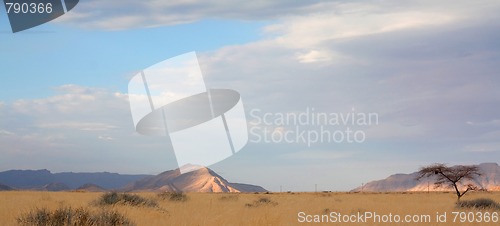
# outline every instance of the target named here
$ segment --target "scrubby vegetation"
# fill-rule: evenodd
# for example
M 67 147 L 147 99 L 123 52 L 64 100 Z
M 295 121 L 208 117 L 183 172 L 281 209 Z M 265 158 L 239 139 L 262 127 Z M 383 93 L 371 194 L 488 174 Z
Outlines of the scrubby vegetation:
M 238 195 L 227 195 L 220 197 L 219 200 L 224 201 L 236 201 L 240 198 L 239 197 Z
M 162 200 L 166 200 L 179 202 L 183 202 L 188 200 L 188 199 L 187 195 L 181 192 L 162 192 L 164 193 L 160 193 L 156 196 Z
M 120 204 L 134 206 L 140 206 L 155 207 L 159 205 L 153 200 L 141 197 L 141 196 L 134 194 L 121 193 L 113 192 L 109 192 L 100 196 L 100 198 L 94 202 L 94 204 L 99 205 L 111 205 Z
M 52 211 L 48 209 L 44 208 L 35 209 L 23 214 L 17 218 L 18 225 L 27 226 L 105 226 L 131 226 L 135 224 L 125 217 L 116 211 L 102 209 L 96 213 L 84 208 L 61 207 Z
M 457 202 L 456 206 L 459 208 L 465 208 L 484 209 L 500 209 L 500 204 L 491 199 L 483 198 L 479 198 L 481 199 L 478 199 L 462 201 Z
M 248 203 L 244 205 L 247 207 L 257 207 L 265 205 L 270 205 L 274 206 L 278 205 L 278 203 L 273 201 L 270 199 L 266 197 L 260 197 L 260 198 L 252 203 Z

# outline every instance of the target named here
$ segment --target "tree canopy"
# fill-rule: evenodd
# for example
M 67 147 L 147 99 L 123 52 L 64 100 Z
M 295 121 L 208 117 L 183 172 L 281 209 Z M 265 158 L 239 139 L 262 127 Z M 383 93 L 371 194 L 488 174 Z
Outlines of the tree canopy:
M 453 166 L 449 167 L 441 163 L 437 163 L 432 165 L 421 168 L 418 173 L 418 179 L 426 177 L 432 177 L 436 179 L 434 183 L 436 187 L 446 186 L 454 188 L 458 199 L 459 199 L 469 191 L 479 189 L 471 183 L 465 184 L 466 190 L 460 191 L 458 187 L 460 182 L 467 180 L 471 180 L 480 175 L 480 170 L 477 166 L 471 165 L 470 166 L 462 165 Z

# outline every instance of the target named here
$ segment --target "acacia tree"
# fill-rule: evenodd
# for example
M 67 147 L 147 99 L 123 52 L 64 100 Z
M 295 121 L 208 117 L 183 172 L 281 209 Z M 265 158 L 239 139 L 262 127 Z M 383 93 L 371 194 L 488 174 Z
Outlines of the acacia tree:
M 449 167 L 444 164 L 437 163 L 429 166 L 423 167 L 419 170 L 417 180 L 426 177 L 435 177 L 435 182 L 434 184 L 437 189 L 437 187 L 446 186 L 454 188 L 457 196 L 458 201 L 463 196 L 469 191 L 478 189 L 478 187 L 470 183 L 465 185 L 467 189 L 461 192 L 458 187 L 458 183 L 466 179 L 472 179 L 477 176 L 481 175 L 480 170 L 477 166 L 468 166 L 460 165 Z

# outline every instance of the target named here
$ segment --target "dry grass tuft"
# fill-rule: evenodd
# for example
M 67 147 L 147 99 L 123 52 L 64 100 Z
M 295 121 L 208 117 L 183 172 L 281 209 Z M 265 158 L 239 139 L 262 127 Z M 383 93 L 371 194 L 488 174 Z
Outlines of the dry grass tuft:
M 164 192 L 159 194 L 156 196 L 162 200 L 166 200 L 178 202 L 183 202 L 188 200 L 188 199 L 187 195 L 181 192 Z
M 93 202 L 93 204 L 102 206 L 120 204 L 134 206 L 139 206 L 156 207 L 159 205 L 153 200 L 147 199 L 135 194 L 120 193 L 114 192 L 109 192 L 102 195 L 101 195 L 99 199 Z
M 458 208 L 462 208 L 481 209 L 500 209 L 500 204 L 491 199 L 485 198 L 481 198 L 479 199 L 469 200 L 465 201 L 461 201 L 457 202 L 456 207 Z
M 70 207 L 61 207 L 53 211 L 51 211 L 45 208 L 41 208 L 35 209 L 23 214 L 19 217 L 17 219 L 18 224 L 24 226 L 100 226 L 105 225 L 108 226 L 131 226 L 136 225 L 116 211 L 102 209 L 98 213 L 93 213 L 87 209 L 81 207 L 74 209 Z
M 244 205 L 247 207 L 251 207 L 268 206 L 274 206 L 278 205 L 278 203 L 273 201 L 270 199 L 266 197 L 260 197 L 260 198 L 252 203 L 253 204 L 247 203 Z
M 224 201 L 236 201 L 240 198 L 239 197 L 238 195 L 225 195 L 227 196 L 223 196 L 219 198 L 219 200 Z

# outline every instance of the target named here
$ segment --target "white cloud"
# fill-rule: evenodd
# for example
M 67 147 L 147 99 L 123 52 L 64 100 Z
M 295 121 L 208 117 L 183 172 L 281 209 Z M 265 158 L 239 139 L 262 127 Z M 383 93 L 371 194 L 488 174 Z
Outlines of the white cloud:
M 323 9 L 301 15 L 290 15 L 279 19 L 277 23 L 266 27 L 265 32 L 272 36 L 267 39 L 242 45 L 229 46 L 208 54 L 200 54 L 209 86 L 233 88 L 241 93 L 248 108 L 259 108 L 269 112 L 286 112 L 313 107 L 328 112 L 337 112 L 355 107 L 380 114 L 380 125 L 366 130 L 370 140 L 411 140 L 419 143 L 422 139 L 433 140 L 454 140 L 462 142 L 463 138 L 480 139 L 479 135 L 490 130 L 484 127 L 481 132 L 464 129 L 464 121 L 494 120 L 500 111 L 497 107 L 500 93 L 496 87 L 500 82 L 494 75 L 498 69 L 493 62 L 500 56 L 496 41 L 499 34 L 491 31 L 500 25 L 493 19 L 498 17 L 492 9 L 500 9 L 500 4 L 491 1 L 485 2 L 448 1 L 439 3 L 433 2 L 412 1 L 403 7 L 394 2 L 380 5 L 363 2 L 322 4 Z
M 25 168 L 50 168 L 51 170 L 106 171 L 135 173 L 147 171 L 154 167 L 158 171 L 175 168 L 175 160 L 165 142 L 165 138 L 140 136 L 135 133 L 126 94 L 97 88 L 86 87 L 75 85 L 64 85 L 55 88 L 56 94 L 45 98 L 19 100 L 7 103 L 0 110 L 0 116 L 5 120 L 0 120 L 0 144 L 2 169 Z M 120 142 L 97 142 L 98 140 L 105 141 L 113 141 L 120 140 Z
M 493 120 L 486 121 L 482 122 L 478 122 L 468 121 L 465 123 L 472 126 L 494 126 L 499 127 L 500 125 L 500 119 L 495 119 Z
M 500 143 L 496 142 L 488 142 L 484 143 L 478 143 L 466 145 L 463 149 L 466 152 L 479 153 L 483 153 L 500 152 Z
M 98 136 L 99 141 L 100 140 L 108 141 L 112 141 L 115 139 L 109 136 Z
M 38 127 L 42 128 L 46 128 L 69 129 L 76 129 L 84 131 L 105 131 L 120 128 L 117 126 L 106 123 L 100 123 L 84 122 L 66 121 L 66 122 L 44 123 L 39 124 Z
M 339 13 L 331 12 L 300 16 L 285 19 L 281 24 L 269 26 L 266 30 L 274 33 L 278 32 L 282 34 L 276 39 L 277 43 L 288 47 L 297 48 L 309 48 L 320 45 L 323 42 L 335 39 L 341 41 L 344 39 L 367 35 L 394 31 L 404 29 L 416 28 L 425 26 L 440 25 L 454 21 L 455 15 L 438 12 L 405 11 L 401 12 L 380 12 L 381 10 L 374 7 L 364 11 L 350 12 L 351 9 L 357 8 L 358 4 L 346 4 L 346 6 L 342 6 Z
M 66 142 L 66 137 L 62 134 L 58 132 L 50 133 L 39 133 L 35 131 L 30 131 L 23 134 L 10 132 L 8 136 L 0 136 L 0 147 L 4 159 L 9 160 L 8 164 L 13 165 L 13 169 L 16 163 L 23 162 L 19 159 L 13 158 L 8 157 L 15 156 L 20 156 L 21 158 L 32 155 L 34 153 L 43 153 L 58 152 L 65 149 L 70 148 L 75 148 L 75 145 Z
M 92 0 L 90 1 L 82 1 L 71 11 L 63 17 L 58 18 L 58 22 L 94 29 L 117 30 L 132 28 L 147 27 L 153 27 L 189 23 L 208 18 L 215 19 L 263 20 L 270 19 L 285 15 L 307 11 L 310 6 L 314 6 L 319 1 L 267 1 L 263 0 L 253 1 L 239 1 L 217 0 L 208 2 L 204 1 L 169 1 L 147 0 L 141 1 L 123 0 L 118 3 L 105 1 Z
M 73 135 L 92 133 L 98 131 L 114 131 L 119 132 L 121 127 L 127 128 L 129 117 L 129 109 L 127 101 L 123 94 L 112 93 L 104 89 L 92 88 L 69 84 L 54 88 L 57 93 L 55 95 L 44 98 L 36 99 L 27 99 L 17 100 L 5 105 L 0 111 L 0 115 L 10 120 L 1 122 L 3 127 L 21 137 L 39 137 L 44 133 L 42 140 L 49 142 L 58 142 L 61 134 L 67 133 Z
M 16 135 L 14 133 L 6 130 L 0 129 L 0 135 Z
M 331 44 L 339 45 L 361 37 L 407 30 L 433 30 L 440 29 L 444 26 L 461 24 L 465 25 L 476 19 L 478 15 L 488 15 L 495 18 L 495 13 L 491 8 L 500 9 L 500 4 L 490 3 L 472 3 L 464 1 L 448 1 L 437 3 L 433 2 L 411 1 L 405 3 L 405 7 L 400 6 L 397 1 L 381 2 L 375 2 L 358 1 L 341 3 L 333 2 L 321 4 L 321 8 L 311 7 L 311 12 L 298 15 L 292 15 L 280 18 L 279 22 L 265 27 L 264 30 L 267 34 L 274 35 L 274 45 L 297 50 L 295 54 L 299 62 L 306 63 L 325 61 L 336 62 L 340 59 L 353 62 L 362 63 L 361 59 L 355 60 L 345 53 L 331 47 Z
M 268 1 L 264 0 L 250 1 L 239 1 L 217 0 L 208 2 L 204 1 L 169 1 L 147 0 L 141 1 L 123 0 L 119 3 L 106 1 L 91 0 L 81 2 L 71 11 L 66 15 L 57 19 L 59 22 L 92 29 L 118 30 L 123 29 L 174 25 L 193 22 L 205 19 L 229 19 L 258 21 L 280 19 L 288 16 L 285 23 L 267 28 L 267 30 L 293 30 L 294 35 L 298 35 L 305 39 L 294 39 L 303 45 L 311 41 L 310 37 L 316 36 L 320 39 L 353 37 L 360 35 L 391 31 L 400 29 L 446 23 L 459 17 L 473 17 L 477 15 L 479 10 L 484 15 L 491 15 L 495 13 L 498 6 L 494 0 L 477 2 L 465 1 L 426 1 L 417 0 L 401 2 L 397 1 L 350 1 L 346 2 L 338 1 L 292 1 L 286 0 Z M 303 19 L 303 17 L 309 17 L 308 21 Z M 321 30 L 316 28 L 327 28 Z
M 316 50 L 312 50 L 305 53 L 298 53 L 297 58 L 299 62 L 304 63 L 324 62 L 329 62 L 333 60 L 333 58 L 332 54 L 326 51 Z
M 52 115 L 61 114 L 65 114 L 70 117 L 73 115 L 77 116 L 101 113 L 108 113 L 107 109 L 114 108 L 126 109 L 128 105 L 125 98 L 120 95 L 98 88 L 90 88 L 71 84 L 54 88 L 57 94 L 46 98 L 38 99 L 24 99 L 15 101 L 11 104 L 12 108 L 15 112 L 31 115 L 42 115 L 50 118 Z M 55 119 L 60 120 L 59 118 L 54 117 Z

